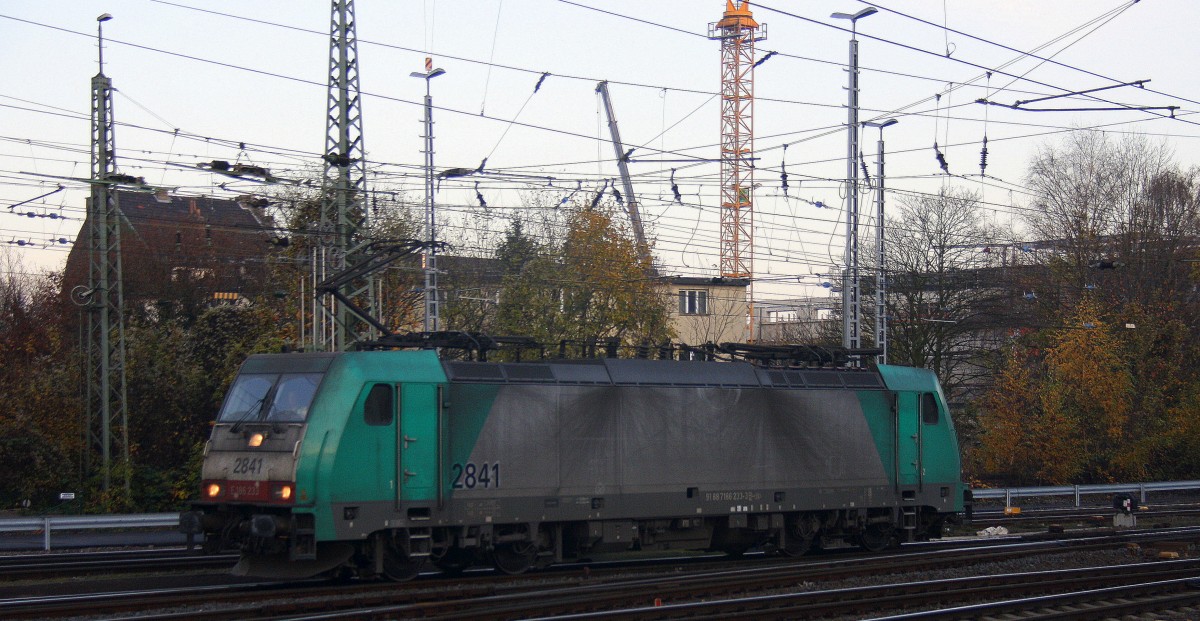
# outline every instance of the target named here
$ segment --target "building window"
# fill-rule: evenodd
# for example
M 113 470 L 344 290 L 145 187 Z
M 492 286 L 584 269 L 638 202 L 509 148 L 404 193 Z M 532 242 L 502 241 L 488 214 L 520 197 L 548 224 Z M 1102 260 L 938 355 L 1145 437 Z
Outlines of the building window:
M 707 315 L 707 291 L 703 290 L 681 290 L 679 293 L 679 314 L 684 315 Z
M 786 311 L 768 311 L 766 321 L 770 323 L 779 322 L 794 322 L 799 320 L 798 312 L 793 310 L 788 310 Z

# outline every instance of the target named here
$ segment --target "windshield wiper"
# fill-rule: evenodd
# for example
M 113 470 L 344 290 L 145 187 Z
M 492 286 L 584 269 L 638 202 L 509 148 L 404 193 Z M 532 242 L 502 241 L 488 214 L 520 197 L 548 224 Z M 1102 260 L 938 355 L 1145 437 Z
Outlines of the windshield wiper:
M 230 428 L 231 433 L 238 433 L 242 426 L 253 417 L 260 417 L 266 404 L 273 400 L 277 384 L 272 385 L 264 395 L 257 401 L 249 407 L 246 411 Z

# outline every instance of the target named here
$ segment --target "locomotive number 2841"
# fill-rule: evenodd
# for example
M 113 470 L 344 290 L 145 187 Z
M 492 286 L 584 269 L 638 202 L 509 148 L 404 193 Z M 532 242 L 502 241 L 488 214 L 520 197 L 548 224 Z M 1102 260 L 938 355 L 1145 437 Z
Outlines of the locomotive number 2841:
M 263 462 L 262 458 L 236 458 L 234 464 L 233 472 L 236 474 L 260 474 L 263 467 Z
M 498 462 L 493 464 L 483 463 L 479 465 L 469 462 L 464 464 L 458 463 L 451 464 L 454 477 L 452 487 L 455 489 L 496 488 L 500 487 L 500 466 Z

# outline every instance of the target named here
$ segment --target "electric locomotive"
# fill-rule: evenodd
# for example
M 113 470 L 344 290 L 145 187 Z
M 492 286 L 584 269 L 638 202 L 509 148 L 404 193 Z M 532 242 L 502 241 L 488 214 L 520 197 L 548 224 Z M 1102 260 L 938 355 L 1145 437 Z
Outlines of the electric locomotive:
M 796 556 L 815 546 L 857 545 L 876 552 L 898 542 L 940 537 L 944 523 L 966 510 L 971 492 L 962 482 L 954 428 L 937 378 L 927 370 L 885 365 L 875 369 L 762 367 L 750 363 L 606 358 L 503 363 L 440 359 L 433 349 L 256 355 L 247 359 L 229 391 L 205 449 L 200 496 L 181 517 L 181 530 L 202 538 L 205 551 L 241 550 L 238 573 L 280 577 L 309 576 L 331 571 L 406 580 L 428 563 L 451 573 L 482 562 L 512 574 L 540 565 L 625 549 L 701 549 L 740 554 L 753 547 Z

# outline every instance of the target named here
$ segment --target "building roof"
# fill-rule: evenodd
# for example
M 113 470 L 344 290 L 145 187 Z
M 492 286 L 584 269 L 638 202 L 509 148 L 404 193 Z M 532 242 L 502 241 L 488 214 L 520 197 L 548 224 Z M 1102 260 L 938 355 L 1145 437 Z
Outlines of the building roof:
M 123 219 L 121 226 L 121 247 L 124 297 L 128 299 L 175 297 L 168 292 L 179 288 L 178 282 L 207 294 L 219 291 L 257 293 L 244 290 L 266 273 L 266 258 L 272 246 L 268 242 L 271 229 L 248 208 L 236 201 L 209 197 L 169 197 L 165 202 L 148 193 L 117 190 L 117 200 Z M 64 275 L 64 290 L 89 282 L 90 216 L 84 222 L 69 255 Z
M 750 278 L 714 277 L 669 276 L 663 278 L 664 282 L 677 286 L 712 286 L 735 287 L 748 287 L 750 283 Z

